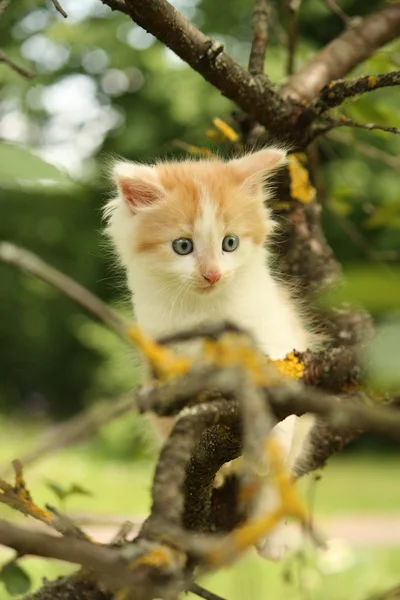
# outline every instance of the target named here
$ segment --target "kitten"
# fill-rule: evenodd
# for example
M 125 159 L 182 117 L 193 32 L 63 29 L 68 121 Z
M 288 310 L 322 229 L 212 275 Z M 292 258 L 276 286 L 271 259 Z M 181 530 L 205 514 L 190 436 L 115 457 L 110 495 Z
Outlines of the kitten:
M 141 327 L 156 338 L 207 323 L 230 321 L 248 330 L 253 336 L 260 350 L 274 359 L 282 358 L 294 349 L 304 351 L 312 345 L 313 335 L 287 290 L 273 278 L 268 262 L 269 254 L 264 244 L 275 228 L 270 210 L 264 205 L 269 193 L 265 185 L 267 177 L 286 162 L 285 152 L 276 148 L 268 148 L 227 162 L 217 159 L 158 163 L 153 166 L 118 161 L 112 170 L 118 193 L 106 206 L 107 231 L 125 268 L 137 320 Z M 293 468 L 300 455 L 304 452 L 311 423 L 309 418 L 290 416 L 273 429 L 283 448 L 289 470 Z M 258 547 L 260 554 L 272 559 L 280 559 L 290 542 L 282 523 Z M 275 507 L 277 499 L 273 491 L 263 503 L 263 510 Z

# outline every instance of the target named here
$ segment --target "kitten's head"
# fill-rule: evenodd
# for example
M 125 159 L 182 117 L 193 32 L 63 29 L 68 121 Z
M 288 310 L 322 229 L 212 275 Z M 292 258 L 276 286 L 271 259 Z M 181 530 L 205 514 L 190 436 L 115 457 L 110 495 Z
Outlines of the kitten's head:
M 164 282 L 176 283 L 177 288 L 199 294 L 204 294 L 217 291 L 234 278 L 235 274 L 249 264 L 256 248 L 262 247 L 266 237 L 273 229 L 270 211 L 265 206 L 265 182 L 269 174 L 285 162 L 285 152 L 271 147 L 227 162 L 216 159 L 199 161 L 167 162 L 149 166 L 126 162 L 118 162 L 114 165 L 113 176 L 117 186 L 118 196 L 109 202 L 105 212 L 108 219 L 108 232 L 126 268 L 135 271 L 135 267 L 141 265 L 141 276 L 157 278 Z

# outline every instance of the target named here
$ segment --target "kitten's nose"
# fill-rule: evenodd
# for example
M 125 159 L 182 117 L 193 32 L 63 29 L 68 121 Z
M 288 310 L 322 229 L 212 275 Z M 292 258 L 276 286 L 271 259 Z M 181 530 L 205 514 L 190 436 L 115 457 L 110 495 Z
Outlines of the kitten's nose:
M 203 274 L 203 278 L 211 284 L 213 285 L 214 284 L 221 278 L 221 274 L 217 272 L 209 272 Z

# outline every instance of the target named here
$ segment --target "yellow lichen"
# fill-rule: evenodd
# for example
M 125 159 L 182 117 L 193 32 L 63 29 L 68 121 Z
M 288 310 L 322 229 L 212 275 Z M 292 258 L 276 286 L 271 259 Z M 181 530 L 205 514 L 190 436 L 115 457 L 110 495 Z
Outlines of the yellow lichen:
M 250 378 L 252 383 L 257 387 L 261 387 L 278 383 L 281 379 L 278 369 L 266 368 L 274 363 L 255 350 L 249 340 L 243 336 L 238 335 L 234 333 L 225 333 L 217 340 L 212 340 L 206 339 L 203 343 L 203 358 L 205 361 L 222 368 L 235 366 L 243 368 Z
M 214 118 L 212 121 L 215 127 L 223 134 L 225 138 L 232 142 L 235 142 L 239 140 L 239 136 L 238 135 L 229 125 L 219 118 Z
M 180 376 L 188 372 L 191 366 L 191 361 L 187 358 L 178 356 L 173 352 L 167 348 L 157 343 L 143 332 L 137 326 L 133 326 L 128 329 L 127 334 L 128 339 L 138 347 L 144 355 L 153 369 L 158 379 L 165 380 L 172 379 Z
M 368 78 L 368 87 L 370 88 L 374 88 L 376 86 L 377 82 L 377 77 L 373 75 L 370 75 Z
M 188 152 L 189 154 L 198 155 L 210 158 L 215 157 L 215 154 L 209 149 L 205 147 L 202 147 L 190 144 L 180 140 L 175 140 L 173 145 L 184 150 Z
M 315 198 L 316 193 L 315 189 L 311 184 L 309 178 L 309 174 L 306 168 L 303 167 L 297 155 L 293 154 L 289 156 L 288 168 L 290 179 L 290 193 L 293 198 L 303 203 L 308 204 Z
M 50 512 L 42 509 L 33 503 L 31 495 L 27 488 L 23 477 L 22 466 L 19 461 L 14 461 L 13 465 L 15 472 L 15 485 L 12 486 L 0 478 L 0 503 L 4 504 L 28 516 L 30 516 L 46 524 L 51 526 L 54 520 L 54 515 Z
M 304 364 L 299 358 L 295 352 L 291 352 L 284 359 L 280 360 L 274 360 L 273 362 L 274 364 L 282 374 L 290 378 L 297 379 L 302 377 L 305 369 Z
M 279 504 L 276 509 L 260 517 L 251 519 L 236 529 L 221 542 L 217 542 L 210 552 L 206 555 L 206 563 L 213 569 L 229 564 L 241 553 L 258 542 L 265 536 L 285 517 L 298 518 L 303 525 L 308 525 L 310 521 L 307 509 L 299 495 L 292 479 L 285 467 L 282 452 L 278 442 L 273 437 L 265 441 L 265 449 L 268 456 L 271 469 L 270 473 L 279 493 Z

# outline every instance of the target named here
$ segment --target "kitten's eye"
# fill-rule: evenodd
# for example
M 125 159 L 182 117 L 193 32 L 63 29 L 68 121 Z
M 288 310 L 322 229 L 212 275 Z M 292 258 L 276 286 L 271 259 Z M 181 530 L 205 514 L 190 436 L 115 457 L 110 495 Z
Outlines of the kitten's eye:
M 189 254 L 193 252 L 194 246 L 192 240 L 187 238 L 179 238 L 181 239 L 174 240 L 172 243 L 172 247 L 175 252 L 180 255 L 185 255 Z
M 239 240 L 238 236 L 234 235 L 227 235 L 229 236 L 225 236 L 222 242 L 222 247 L 223 251 L 227 252 L 231 252 L 237 249 L 239 245 Z

